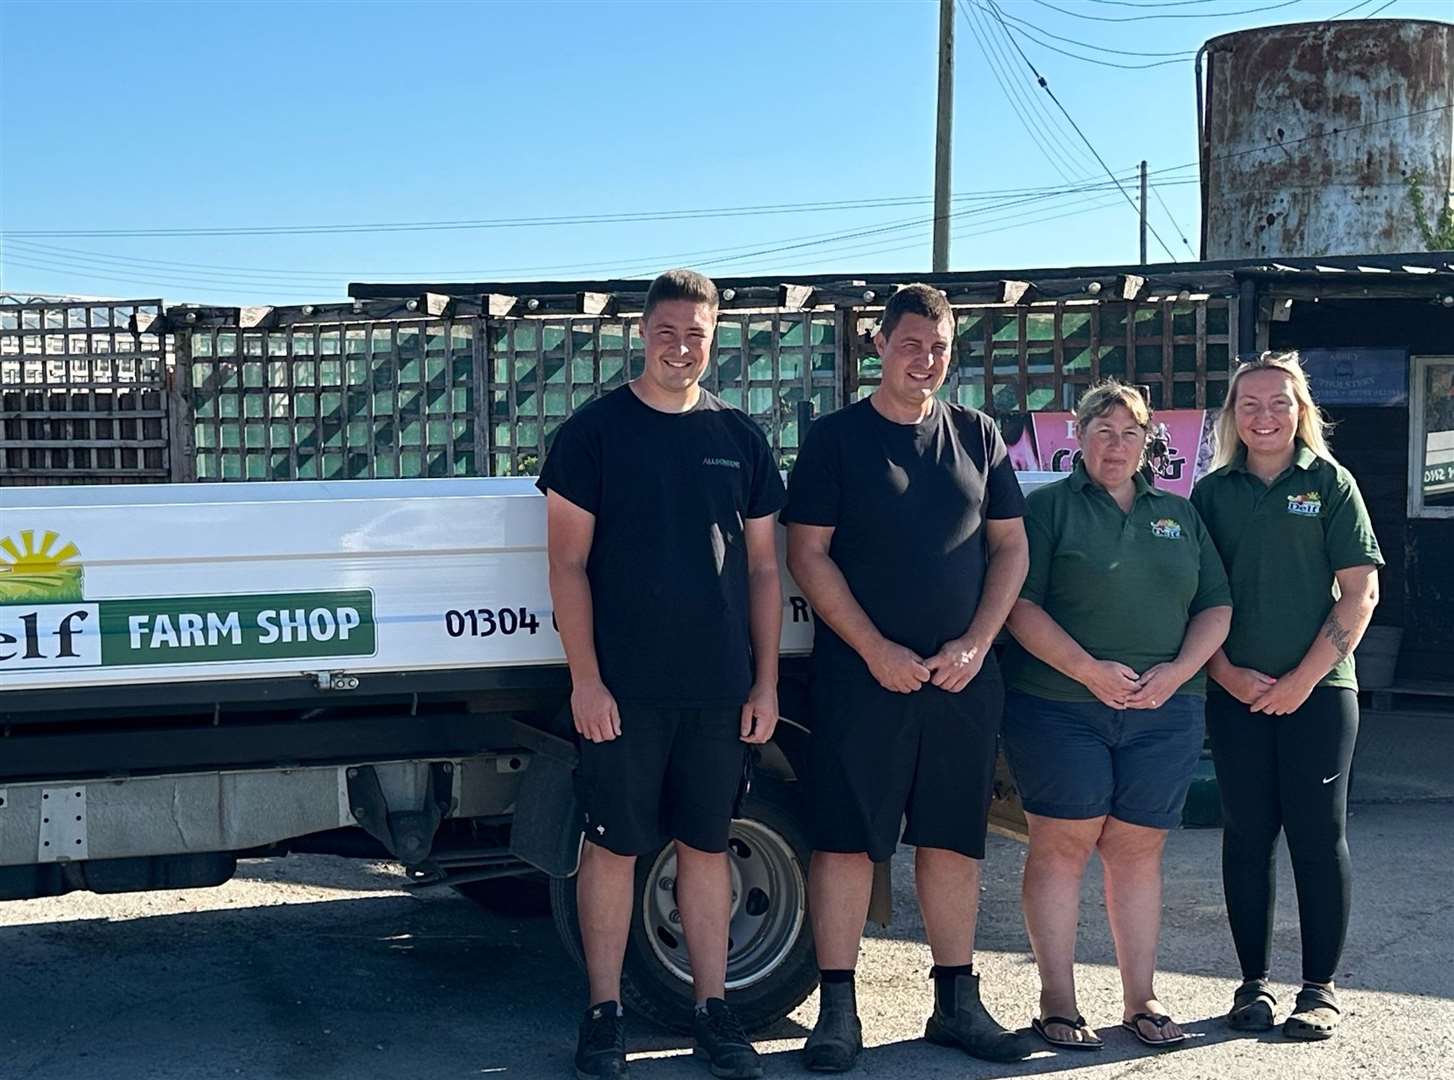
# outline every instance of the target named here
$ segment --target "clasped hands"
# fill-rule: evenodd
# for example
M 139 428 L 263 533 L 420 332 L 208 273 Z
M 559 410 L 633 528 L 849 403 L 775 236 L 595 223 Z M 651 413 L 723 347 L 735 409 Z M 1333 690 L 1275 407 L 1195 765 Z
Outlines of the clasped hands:
M 987 646 L 978 645 L 966 638 L 957 638 L 946 643 L 932 657 L 922 658 L 914 651 L 885 639 L 880 641 L 864 658 L 873 676 L 884 689 L 900 693 L 912 693 L 926 684 L 957 694 L 977 676 L 983 665 Z

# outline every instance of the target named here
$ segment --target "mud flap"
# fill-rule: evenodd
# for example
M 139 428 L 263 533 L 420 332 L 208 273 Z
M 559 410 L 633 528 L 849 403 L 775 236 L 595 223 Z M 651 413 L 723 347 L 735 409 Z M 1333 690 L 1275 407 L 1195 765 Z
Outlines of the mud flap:
M 575 780 L 576 750 L 569 742 L 530 728 L 522 741 L 536 752 L 522 779 L 511 824 L 510 853 L 552 877 L 564 878 L 574 875 L 578 868 L 583 837 L 583 811 Z

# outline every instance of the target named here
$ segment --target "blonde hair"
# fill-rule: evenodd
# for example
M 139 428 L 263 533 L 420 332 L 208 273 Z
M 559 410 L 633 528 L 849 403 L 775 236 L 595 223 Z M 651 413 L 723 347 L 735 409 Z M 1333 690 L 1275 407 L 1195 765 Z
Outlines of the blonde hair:
M 1226 396 L 1215 423 L 1215 453 L 1211 468 L 1220 468 L 1235 461 L 1244 448 L 1237 430 L 1235 408 L 1239 382 L 1247 375 L 1258 371 L 1273 370 L 1283 374 L 1292 385 L 1294 399 L 1298 406 L 1298 421 L 1295 436 L 1315 455 L 1336 465 L 1336 461 L 1328 445 L 1327 436 L 1331 426 L 1315 403 L 1297 351 L 1264 352 L 1255 360 L 1242 363 L 1234 372 L 1228 384 Z
M 1107 415 L 1118 407 L 1126 407 L 1140 427 L 1150 429 L 1151 413 L 1145 398 L 1139 390 L 1114 378 L 1110 378 L 1092 386 L 1080 399 L 1074 410 L 1077 436 L 1083 437 L 1091 421 Z

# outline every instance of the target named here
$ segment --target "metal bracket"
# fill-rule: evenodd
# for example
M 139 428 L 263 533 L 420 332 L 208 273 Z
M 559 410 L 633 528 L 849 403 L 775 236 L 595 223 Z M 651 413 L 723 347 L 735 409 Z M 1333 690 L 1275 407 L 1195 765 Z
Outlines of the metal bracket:
M 37 854 L 37 863 L 50 863 L 88 859 L 86 799 L 86 786 L 79 784 L 70 786 L 42 789 L 39 814 L 40 820 Z
M 346 769 L 346 777 L 351 814 L 362 828 L 377 839 L 407 868 L 419 867 L 428 863 L 439 824 L 452 808 L 453 765 L 449 762 L 435 762 L 429 766 L 427 786 L 421 806 L 409 809 L 391 809 L 383 792 L 376 769 L 368 764 Z
M 322 671 L 312 673 L 316 687 L 321 691 L 351 691 L 357 689 L 359 685 L 359 677 L 340 671 Z

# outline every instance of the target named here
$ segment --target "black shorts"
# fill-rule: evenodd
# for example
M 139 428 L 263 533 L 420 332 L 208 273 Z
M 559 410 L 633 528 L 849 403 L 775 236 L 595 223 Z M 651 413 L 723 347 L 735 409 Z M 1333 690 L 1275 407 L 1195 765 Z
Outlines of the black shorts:
M 900 822 L 908 818 L 901 837 L 905 844 L 951 850 L 976 859 L 983 859 L 999 728 L 1003 718 L 1004 686 L 993 654 L 975 679 L 956 695 L 927 684 L 909 695 L 884 690 L 866 671 L 832 676 L 820 669 L 814 685 L 815 721 L 810 741 L 809 780 L 815 851 L 868 854 L 875 863 L 891 858 L 900 838 Z
M 621 856 L 652 853 L 670 838 L 707 853 L 725 851 L 739 790 L 744 785 L 750 748 L 740 740 L 740 708 L 667 708 L 620 704 L 622 735 L 603 744 L 581 739 L 577 778 L 584 814 L 585 838 Z

